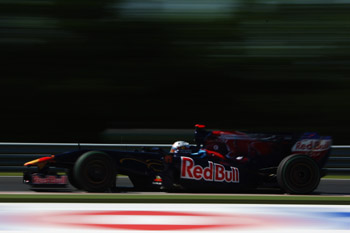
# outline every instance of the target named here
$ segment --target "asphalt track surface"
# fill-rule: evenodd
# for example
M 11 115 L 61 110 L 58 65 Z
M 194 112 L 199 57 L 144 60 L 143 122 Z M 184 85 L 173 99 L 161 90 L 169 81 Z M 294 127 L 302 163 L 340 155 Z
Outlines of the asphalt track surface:
M 346 195 L 350 195 L 350 179 L 322 179 L 318 187 L 313 194 L 320 195 L 338 195 L 342 196 Z M 0 178 L 0 194 L 3 193 L 13 192 L 18 193 L 26 193 L 30 192 L 35 193 L 36 191 L 31 190 L 30 187 L 22 182 L 22 177 L 14 176 L 4 176 Z M 140 192 L 134 192 L 132 188 L 133 186 L 128 177 L 118 177 L 117 186 L 121 190 L 125 193 L 125 192 L 136 193 Z M 41 191 L 59 192 L 78 193 L 85 193 L 76 189 L 69 185 L 68 184 L 67 188 L 62 189 L 38 190 Z M 281 194 L 281 192 L 277 190 L 265 189 L 260 189 L 253 193 L 260 194 Z

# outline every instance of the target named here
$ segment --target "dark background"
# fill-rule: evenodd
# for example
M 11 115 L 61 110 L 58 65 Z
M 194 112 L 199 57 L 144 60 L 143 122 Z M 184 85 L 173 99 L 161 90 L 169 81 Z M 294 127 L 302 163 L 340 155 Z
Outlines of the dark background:
M 107 129 L 125 129 L 142 128 L 165 129 L 191 129 L 195 123 L 205 124 L 209 127 L 228 130 L 296 132 L 313 131 L 334 136 L 334 144 L 349 144 L 350 91 L 350 5 L 343 1 L 295 1 L 253 1 L 247 0 L 189 1 L 161 0 L 155 1 L 117 0 L 0 0 L 0 56 L 1 60 L 0 83 L 1 110 L 0 115 L 0 141 L 29 142 L 102 142 L 106 139 L 100 135 Z

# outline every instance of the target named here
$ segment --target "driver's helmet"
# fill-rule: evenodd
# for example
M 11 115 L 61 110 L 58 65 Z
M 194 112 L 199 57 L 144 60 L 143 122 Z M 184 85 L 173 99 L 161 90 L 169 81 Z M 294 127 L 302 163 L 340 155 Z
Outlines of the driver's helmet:
M 192 153 L 191 148 L 189 143 L 184 141 L 176 141 L 172 146 L 170 152 L 171 154 L 182 153 Z

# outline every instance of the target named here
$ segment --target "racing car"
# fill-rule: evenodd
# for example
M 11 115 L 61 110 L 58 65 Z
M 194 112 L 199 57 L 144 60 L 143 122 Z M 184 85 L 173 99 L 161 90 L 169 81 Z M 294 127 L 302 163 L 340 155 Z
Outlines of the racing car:
M 185 192 L 190 191 L 213 191 L 236 192 L 255 189 L 261 187 L 276 187 L 289 194 L 307 194 L 312 192 L 317 188 L 321 177 L 326 174 L 325 164 L 329 157 L 332 140 L 331 136 L 320 136 L 316 133 L 286 134 L 256 133 L 248 133 L 237 131 L 229 131 L 207 130 L 204 125 L 195 125 L 194 144 L 182 141 L 175 142 L 170 151 L 165 151 L 159 148 L 145 148 L 139 151 L 115 150 L 77 150 L 41 158 L 25 163 L 26 167 L 37 166 L 37 171 L 25 172 L 23 178 L 25 183 L 33 186 L 50 185 L 64 185 L 69 183 L 76 188 L 90 192 L 104 192 L 116 189 L 116 174 L 128 175 L 135 188 L 171 191 L 177 190 Z M 66 169 L 66 175 L 58 175 L 52 172 L 54 168 L 62 168 Z

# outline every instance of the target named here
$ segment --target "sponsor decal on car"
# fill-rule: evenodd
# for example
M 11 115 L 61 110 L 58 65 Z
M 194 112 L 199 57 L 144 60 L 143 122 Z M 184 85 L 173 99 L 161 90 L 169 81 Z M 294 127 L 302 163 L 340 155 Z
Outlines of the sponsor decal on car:
M 224 166 L 220 164 L 211 162 L 213 161 L 208 161 L 208 167 L 203 167 L 200 165 L 196 165 L 193 159 L 189 157 L 181 157 L 181 178 L 187 179 L 200 180 L 218 182 L 235 183 L 239 183 L 239 169 L 235 167 L 231 167 L 227 171 Z
M 33 175 L 32 178 L 32 184 L 67 184 L 67 176 L 60 176 L 50 175 L 42 177 L 38 175 Z
M 308 139 L 303 139 L 305 140 L 301 140 L 296 143 L 295 144 L 292 149 L 293 152 L 305 152 L 314 151 L 319 152 L 329 150 L 331 145 L 331 140 L 326 140 Z

